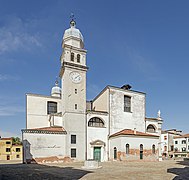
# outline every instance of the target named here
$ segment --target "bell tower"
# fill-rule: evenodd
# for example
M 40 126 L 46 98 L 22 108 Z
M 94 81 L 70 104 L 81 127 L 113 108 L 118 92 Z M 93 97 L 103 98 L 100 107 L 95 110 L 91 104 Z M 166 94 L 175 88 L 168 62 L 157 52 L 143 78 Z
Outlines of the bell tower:
M 76 21 L 72 18 L 70 22 L 70 29 L 65 30 L 62 43 L 61 68 L 60 72 L 60 76 L 62 84 L 62 102 L 63 106 L 62 109 L 63 121 L 63 125 L 67 132 L 66 149 L 66 155 L 79 160 L 85 160 L 86 132 L 86 74 L 87 70 L 86 61 L 86 52 L 87 52 L 84 48 L 84 42 L 83 37 L 79 29 L 76 29 Z

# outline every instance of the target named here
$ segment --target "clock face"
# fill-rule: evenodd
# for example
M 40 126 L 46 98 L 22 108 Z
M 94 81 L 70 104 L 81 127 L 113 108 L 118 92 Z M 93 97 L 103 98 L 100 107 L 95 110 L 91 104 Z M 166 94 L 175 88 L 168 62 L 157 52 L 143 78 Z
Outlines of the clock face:
M 82 79 L 81 75 L 77 72 L 71 72 L 70 74 L 70 78 L 72 81 L 72 82 L 76 83 L 80 83 Z

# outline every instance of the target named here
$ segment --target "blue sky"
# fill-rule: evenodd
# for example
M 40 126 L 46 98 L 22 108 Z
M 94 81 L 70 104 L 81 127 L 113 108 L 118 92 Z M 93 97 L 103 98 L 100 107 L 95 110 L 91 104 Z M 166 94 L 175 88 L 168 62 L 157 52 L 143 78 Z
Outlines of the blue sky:
M 177 128 L 189 134 L 189 94 L 189 83 L 188 79 L 189 75 L 189 10 L 189 1 L 161 0 L 156 1 L 146 0 L 126 0 L 122 1 L 104 0 L 87 1 L 69 0 L 14 0 L 0 0 L 0 112 L 0 134 L 3 136 L 21 135 L 21 129 L 25 128 L 25 93 L 32 93 L 49 95 L 56 78 L 59 74 L 62 37 L 65 29 L 69 28 L 69 17 L 72 11 L 75 14 L 77 26 L 81 31 L 84 37 L 85 43 L 85 47 L 88 51 L 87 56 L 87 64 L 90 68 L 87 77 L 87 95 L 88 101 L 95 96 L 107 85 L 112 85 L 120 87 L 124 84 L 131 84 L 133 90 L 146 92 L 146 117 L 156 117 L 160 108 L 164 120 L 163 129 Z

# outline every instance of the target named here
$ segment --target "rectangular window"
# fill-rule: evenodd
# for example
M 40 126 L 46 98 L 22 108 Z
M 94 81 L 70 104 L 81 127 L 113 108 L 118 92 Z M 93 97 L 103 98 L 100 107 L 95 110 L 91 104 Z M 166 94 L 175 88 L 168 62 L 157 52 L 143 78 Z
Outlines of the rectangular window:
M 20 152 L 20 148 L 16 148 L 16 152 Z
M 16 158 L 20 158 L 20 156 L 18 155 L 16 155 Z
M 6 141 L 6 144 L 11 144 L 11 142 L 10 141 Z
M 124 112 L 131 112 L 131 97 L 129 96 L 124 95 Z
M 77 109 L 77 104 L 75 104 L 75 109 Z
M 182 144 L 186 144 L 186 140 L 182 140 Z
M 178 141 L 175 141 L 175 144 L 178 144 Z
M 76 149 L 73 149 L 72 147 L 71 152 L 71 158 L 76 158 Z
M 167 140 L 167 136 L 164 136 L 164 140 Z
M 47 101 L 47 113 L 50 114 L 57 113 L 57 102 L 53 102 L 49 101 L 48 103 Z
M 71 135 L 71 144 L 76 144 L 76 135 Z
M 172 144 L 171 146 L 171 151 L 175 150 L 174 149 L 174 146 Z
M 75 89 L 75 94 L 77 94 L 77 89 Z
M 6 152 L 10 152 L 10 148 L 6 148 Z

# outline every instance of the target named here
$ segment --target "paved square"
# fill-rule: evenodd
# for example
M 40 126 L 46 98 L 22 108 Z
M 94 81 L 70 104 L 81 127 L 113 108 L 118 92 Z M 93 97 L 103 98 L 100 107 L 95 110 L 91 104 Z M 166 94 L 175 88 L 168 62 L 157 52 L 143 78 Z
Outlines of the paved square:
M 95 180 L 104 179 L 108 180 L 109 179 L 127 179 L 136 180 L 134 179 L 141 180 L 139 179 L 146 180 L 144 179 L 151 180 L 159 180 L 182 179 L 189 179 L 189 161 L 182 161 L 166 160 L 168 161 L 156 162 L 107 162 L 101 163 L 102 167 L 101 169 L 93 170 L 86 170 L 82 169 L 83 163 L 79 162 L 75 163 L 70 163 L 48 164 L 44 165 L 34 164 L 4 164 L 0 164 L 0 180 L 8 180 L 15 179 L 13 180 L 22 179 L 28 180 L 32 179 L 39 180 L 45 179 L 43 180 L 69 179 L 80 179 L 85 180 L 89 179 Z

